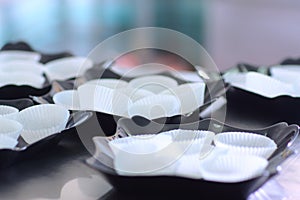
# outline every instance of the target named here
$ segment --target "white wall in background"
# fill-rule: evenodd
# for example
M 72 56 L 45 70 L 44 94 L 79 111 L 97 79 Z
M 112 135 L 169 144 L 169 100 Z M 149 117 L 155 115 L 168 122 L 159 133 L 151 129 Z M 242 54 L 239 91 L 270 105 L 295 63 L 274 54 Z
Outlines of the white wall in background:
M 253 0 L 249 1 L 243 0 L 214 0 L 208 2 L 207 19 L 206 18 L 207 25 L 207 49 L 221 70 L 222 69 L 229 68 L 240 62 L 245 62 L 262 65 L 270 65 L 278 62 L 287 57 L 300 57 L 300 1 L 292 0 L 283 1 L 277 0 Z

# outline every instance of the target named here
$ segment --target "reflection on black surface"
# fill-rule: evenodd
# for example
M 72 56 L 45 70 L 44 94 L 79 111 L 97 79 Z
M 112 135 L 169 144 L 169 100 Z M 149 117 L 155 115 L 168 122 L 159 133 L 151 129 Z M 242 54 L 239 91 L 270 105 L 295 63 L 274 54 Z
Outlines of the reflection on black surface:
M 31 159 L 16 163 L 12 166 L 6 169 L 2 169 L 0 172 L 0 188 L 1 198 L 12 199 L 31 199 L 39 197 L 58 198 L 60 194 L 60 191 L 66 181 L 75 177 L 88 176 L 91 172 L 87 169 L 82 169 L 82 165 L 78 159 L 82 159 L 88 156 L 87 152 L 83 147 L 77 137 L 69 137 L 60 142 L 60 144 L 37 154 Z

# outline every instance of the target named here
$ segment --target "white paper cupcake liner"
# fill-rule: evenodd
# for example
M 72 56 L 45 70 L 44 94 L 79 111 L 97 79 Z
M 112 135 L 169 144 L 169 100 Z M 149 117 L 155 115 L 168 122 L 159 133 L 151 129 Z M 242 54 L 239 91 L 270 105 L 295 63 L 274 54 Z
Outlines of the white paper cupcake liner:
M 161 94 L 165 94 L 172 95 L 179 99 L 181 104 L 180 113 L 183 114 L 191 113 L 203 105 L 204 101 L 205 87 L 205 83 L 186 83 L 188 84 L 183 84 L 174 88 L 167 89 L 162 92 Z
M 164 148 L 172 142 L 172 137 L 167 135 L 162 135 L 158 134 L 156 135 L 152 134 L 149 134 L 145 135 L 137 135 L 129 137 L 121 138 L 110 141 L 109 144 L 110 148 L 111 148 L 115 155 L 120 151 L 127 151 L 130 153 L 137 153 L 135 154 L 144 153 L 152 153 Z M 147 147 L 151 147 L 151 150 L 150 148 L 146 148 L 148 144 L 151 144 Z M 145 146 L 142 145 L 145 144 Z
M 204 146 L 209 145 L 211 145 L 213 139 L 215 134 L 214 133 L 210 131 L 194 130 L 188 130 L 176 129 L 178 130 L 173 130 L 161 133 L 161 134 L 165 135 L 169 135 L 172 136 L 174 144 L 176 144 L 185 154 L 198 153 L 202 152 Z
M 202 161 L 206 158 L 213 152 L 214 148 L 214 146 L 205 144 L 206 145 L 202 145 L 202 149 L 200 151 L 196 149 L 193 150 L 195 151 L 191 151 L 185 152 L 185 153 L 176 163 L 176 168 L 175 175 L 178 176 L 195 179 L 201 179 L 202 177 L 200 170 L 200 165 Z
M 118 91 L 126 95 L 130 98 L 132 102 L 136 102 L 136 101 L 146 97 L 154 95 L 154 93 L 147 90 L 142 89 L 132 88 L 128 86 L 128 87 L 118 89 L 117 91 Z
M 60 105 L 64 107 L 69 110 L 80 110 L 80 104 L 78 91 L 74 90 L 65 90 L 57 93 L 53 96 L 53 100 L 55 104 Z
M 14 149 L 18 143 L 19 142 L 15 139 L 11 137 L 4 135 L 0 134 L 0 149 Z
M 176 167 L 173 163 L 169 162 L 170 163 L 166 162 L 167 157 L 151 155 L 152 154 L 146 155 L 148 156 L 133 154 L 128 154 L 127 152 L 127 156 L 125 153 L 123 156 L 118 155 L 120 156 L 115 157 L 114 162 L 114 167 L 116 171 L 119 175 L 132 176 L 149 176 L 170 175 L 174 175 L 175 173 Z
M 16 60 L 12 61 L 0 62 L 0 72 L 8 72 L 12 73 L 17 72 L 23 72 L 32 73 L 38 75 L 42 75 L 43 73 L 43 64 L 32 61 L 22 60 Z
M 137 136 L 131 137 L 127 139 L 117 139 L 120 141 L 111 141 L 109 144 L 111 148 L 115 154 L 114 165 L 117 173 L 122 175 L 137 176 L 141 175 L 145 176 L 168 175 L 174 175 L 176 166 L 176 161 L 181 157 L 183 153 L 179 147 L 172 142 L 172 137 L 165 135 L 145 135 L 141 136 Z
M 300 74 L 300 65 L 276 65 L 278 66 L 274 66 L 270 67 L 270 72 L 272 77 L 283 82 L 295 84 L 295 83 L 299 83 L 298 78 Z
M 90 84 L 95 85 L 102 86 L 113 89 L 119 89 L 124 88 L 128 86 L 128 82 L 124 81 L 124 80 L 109 78 L 105 78 L 101 79 L 97 79 L 91 80 L 85 83 L 86 84 Z
M 94 100 L 94 96 L 96 92 L 96 85 L 86 84 L 82 84 L 84 85 L 79 86 L 77 90 L 79 97 L 80 108 L 84 110 L 93 110 L 94 108 L 94 104 L 95 104 Z
M 11 84 L 14 85 L 26 85 L 31 86 L 37 88 L 42 88 L 44 81 L 45 83 L 45 78 L 42 76 L 31 73 L 25 72 L 14 72 L 12 73 L 8 72 L 4 72 L 0 74 L 0 87 Z
M 294 89 L 292 85 L 277 80 L 271 77 L 255 72 L 248 72 L 244 77 L 244 81 L 239 80 L 236 82 L 230 82 L 231 84 L 232 85 L 238 88 L 251 92 L 270 98 L 273 98 L 282 95 L 290 95 L 294 93 Z
M 5 61 L 22 60 L 33 61 L 38 62 L 40 60 L 41 56 L 39 53 L 27 51 L 15 50 L 8 50 L 6 51 L 1 51 L 0 54 L 0 61 Z
M 275 142 L 271 139 L 265 136 L 253 133 L 239 132 L 224 132 L 226 133 L 221 133 L 216 135 L 214 139 L 214 142 L 217 147 L 225 148 L 232 152 L 236 153 L 237 154 L 245 154 L 254 155 L 266 158 L 269 158 L 272 154 L 277 148 L 277 146 Z
M 20 111 L 16 108 L 11 106 L 4 105 L 0 105 L 0 116 L 5 118 L 15 120 L 19 112 Z
M 224 155 L 205 160 L 205 161 L 200 163 L 200 171 L 202 176 L 205 180 L 224 183 L 234 183 L 239 182 L 246 181 L 259 176 L 263 173 L 269 162 L 265 159 L 260 157 L 249 155 L 235 155 L 227 154 L 229 155 Z
M 175 80 L 169 77 L 165 76 L 158 75 L 155 75 L 151 76 L 146 76 L 134 79 L 129 82 L 129 86 L 130 86 L 133 88 L 143 89 L 148 90 L 156 94 L 168 88 L 172 88 L 177 86 L 178 84 Z
M 201 172 L 199 166 L 200 161 L 197 158 L 196 160 L 197 156 L 195 156 L 192 158 L 191 156 L 190 159 L 186 159 L 188 158 L 182 159 L 186 161 L 180 163 L 178 167 L 176 169 L 176 173 L 175 171 L 176 176 L 184 177 L 188 178 L 197 179 L 201 179 L 202 177 Z
M 131 101 L 128 96 L 122 93 L 118 92 L 119 91 L 102 86 L 88 84 L 84 84 L 78 88 L 78 90 L 80 105 L 81 109 L 88 110 L 92 110 L 96 111 L 110 114 L 115 115 L 127 117 L 128 116 L 127 111 L 128 105 L 130 105 Z
M 201 160 L 199 159 L 199 155 L 195 154 L 193 155 L 183 155 L 178 162 L 176 166 L 176 168 L 175 175 L 177 176 L 189 178 L 196 179 L 201 179 L 202 177 L 200 169 L 200 164 Z
M 116 139 L 109 142 L 109 145 L 114 154 L 114 165 L 118 174 L 130 176 L 150 176 L 167 175 L 200 178 L 200 174 L 194 172 L 199 170 L 199 165 L 192 167 L 187 165 L 191 164 L 195 164 L 195 162 L 186 163 L 191 159 L 193 159 L 198 163 L 210 154 L 214 147 L 210 144 L 214 135 L 214 133 L 207 131 L 200 131 L 178 130 L 181 132 L 171 131 L 163 132 L 156 135 L 141 135 Z M 204 142 L 210 139 L 209 145 Z M 185 149 L 186 146 L 193 146 L 193 147 Z M 186 137 L 177 137 L 182 134 Z
M 266 75 L 260 74 L 261 73 L 249 72 L 246 78 L 246 83 L 248 87 L 249 88 L 253 90 L 251 91 L 257 91 L 258 94 L 263 94 L 263 95 L 268 97 L 272 97 L 284 94 L 288 94 L 293 93 L 293 89 L 292 85 L 287 84 L 283 82 L 277 80 L 273 78 Z
M 226 83 L 230 83 L 236 85 L 236 84 L 245 85 L 246 83 L 246 79 L 247 73 L 240 73 L 232 72 L 228 72 L 226 73 L 222 76 L 223 78 Z
M 98 90 L 97 88 L 94 98 L 95 105 L 94 103 L 94 108 L 96 111 L 124 117 L 128 117 L 128 106 L 132 103 L 130 99 L 127 95 L 125 95 L 122 93 L 118 92 L 118 90 L 102 87 L 101 86 Z
M 14 120 L 7 119 L 3 117 L 0 117 L 0 127 L 1 127 L 0 131 L 0 135 L 5 135 L 12 138 L 17 139 L 18 139 L 20 135 L 22 130 L 23 130 L 23 125 L 18 122 Z
M 206 144 L 211 144 L 212 140 L 214 139 L 215 133 L 210 131 L 202 130 L 191 130 L 179 129 L 176 129 L 172 130 L 159 133 L 162 135 L 170 135 L 172 138 L 174 142 L 186 142 L 195 141 L 200 142 L 200 141 Z
M 293 93 L 289 94 L 291 95 L 289 96 L 298 97 L 300 96 L 299 88 L 300 90 L 300 83 L 299 79 L 300 71 L 300 65 L 279 65 L 277 66 L 273 66 L 270 68 L 271 76 L 276 79 L 282 82 L 287 83 L 292 85 L 294 89 Z
M 169 95 L 151 95 L 153 96 L 146 97 L 139 100 L 131 104 L 128 109 L 128 113 L 130 117 L 136 116 L 140 116 L 144 117 L 148 119 L 154 119 L 164 117 L 168 117 L 173 116 L 179 114 L 180 104 L 180 103 L 177 98 L 174 97 Z
M 19 122 L 23 125 L 23 131 L 21 135 L 26 142 L 30 144 L 42 139 L 50 135 L 61 132 L 63 130 L 64 130 L 69 117 L 69 111 L 65 108 L 61 106 L 53 104 L 45 104 L 41 105 L 38 105 L 27 108 L 19 112 L 18 118 L 17 118 Z
M 79 77 L 77 76 L 82 76 L 85 72 L 87 70 L 93 66 L 93 62 L 89 59 L 85 57 L 69 57 L 65 58 L 57 59 L 56 60 L 48 62 L 45 66 L 45 72 L 47 76 L 51 81 L 54 80 L 66 80 L 70 78 Z
M 110 145 L 115 153 L 115 157 L 114 164 L 118 174 L 124 175 L 135 176 L 152 176 L 165 175 L 189 177 L 196 178 L 200 178 L 198 173 L 194 173 L 197 171 L 199 172 L 199 164 L 203 158 L 209 155 L 213 148 L 213 145 L 204 145 L 201 150 L 195 151 L 183 151 L 178 143 L 170 142 L 172 138 L 164 138 L 168 135 L 161 135 L 156 138 L 147 140 L 133 140 L 126 142 L 117 142 L 119 149 L 115 150 L 116 146 L 111 140 Z M 197 162 L 197 166 L 193 165 Z M 121 148 L 124 151 L 120 151 Z M 160 137 L 165 136 L 162 138 Z

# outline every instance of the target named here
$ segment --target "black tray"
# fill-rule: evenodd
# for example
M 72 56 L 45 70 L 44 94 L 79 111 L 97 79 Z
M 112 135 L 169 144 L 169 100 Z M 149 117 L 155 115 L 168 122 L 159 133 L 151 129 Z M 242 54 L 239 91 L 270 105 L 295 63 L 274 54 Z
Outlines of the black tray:
M 35 158 L 35 156 L 43 153 L 43 151 L 50 151 L 52 147 L 58 143 L 62 139 L 71 135 L 76 135 L 76 129 L 85 124 L 92 115 L 92 113 L 83 111 L 82 112 L 78 112 L 71 114 L 65 129 L 58 133 L 53 134 L 34 143 L 28 144 L 23 140 L 21 136 L 19 137 L 17 146 L 13 149 L 0 149 L 0 168 L 4 168 L 23 160 L 27 160 Z
M 269 125 L 279 122 L 284 121 L 291 124 L 293 123 L 300 124 L 300 110 L 297 108 L 300 108 L 300 98 L 297 98 L 285 95 L 279 96 L 272 98 L 268 98 L 258 94 L 247 91 L 242 89 L 231 86 L 226 94 L 227 102 L 227 114 L 229 119 L 238 121 L 242 118 L 245 120 L 253 121 L 254 120 L 260 123 L 260 124 Z
M 227 125 L 212 119 L 206 119 L 195 123 L 181 125 L 181 128 L 190 129 L 212 130 L 217 133 L 224 131 L 249 131 L 265 135 L 277 142 L 278 148 L 271 157 L 267 168 L 262 176 L 250 180 L 237 183 L 220 183 L 208 181 L 191 179 L 181 177 L 169 176 L 140 177 L 124 176 L 118 175 L 113 168 L 113 162 L 111 157 L 103 153 L 98 154 L 86 160 L 86 164 L 102 173 L 108 182 L 113 185 L 116 191 L 114 196 L 119 196 L 131 198 L 144 198 L 148 197 L 153 199 L 174 198 L 184 198 L 219 199 L 245 199 L 253 192 L 259 188 L 272 177 L 277 174 L 277 168 L 287 157 L 293 153 L 289 148 L 298 135 L 298 125 L 288 125 L 285 123 L 279 123 L 262 129 L 252 130 L 245 130 L 233 127 Z M 129 134 L 157 133 L 171 129 L 178 128 L 179 125 L 163 125 L 152 122 L 137 130 L 136 127 L 141 125 L 134 125 L 136 123 L 128 119 L 120 119 L 118 123 L 118 129 L 116 137 L 122 137 Z M 112 137 L 109 138 L 103 137 L 103 144 L 108 147 L 107 143 Z
M 8 85 L 1 87 L 0 88 L 0 99 L 6 100 L 10 100 L 23 98 L 27 98 L 29 97 L 34 100 L 33 96 L 34 97 L 42 97 L 50 103 L 51 103 L 52 98 L 53 94 L 57 92 L 62 90 L 73 89 L 74 87 L 74 81 L 72 80 L 67 80 L 63 81 L 53 81 L 51 84 L 46 82 L 42 88 L 37 88 L 26 85 L 16 86 L 18 85 Z
M 299 57 L 297 58 L 287 58 L 281 61 L 280 64 L 281 65 L 300 65 L 300 58 Z
M 51 85 L 47 84 L 48 85 L 45 85 L 41 88 L 36 88 L 31 86 L 25 85 L 18 86 L 16 85 L 8 85 L 1 87 L 0 88 L 0 99 L 4 99 L 9 100 L 21 98 L 27 98 L 32 95 L 33 96 L 39 96 L 43 95 L 47 93 L 51 90 Z
M 241 89 L 233 86 L 229 86 L 226 92 L 227 104 L 227 119 L 231 119 L 225 123 L 228 123 L 234 121 L 236 125 L 239 121 L 248 121 L 255 124 L 261 124 L 266 126 L 283 121 L 292 124 L 300 124 L 300 111 L 296 108 L 300 108 L 300 98 L 287 95 L 281 95 L 276 97 L 270 98 L 263 96 L 259 94 Z M 239 63 L 234 67 L 226 71 L 244 72 L 248 72 L 253 71 L 262 73 L 266 75 L 270 75 L 270 66 L 261 67 L 245 63 Z M 291 64 L 300 65 L 300 58 L 287 58 L 283 60 L 277 65 L 287 65 Z
M 5 105 L 14 107 L 20 110 L 22 110 L 26 108 L 34 105 L 34 103 L 31 99 L 27 98 L 22 98 L 20 99 L 6 100 L 0 99 L 0 105 Z

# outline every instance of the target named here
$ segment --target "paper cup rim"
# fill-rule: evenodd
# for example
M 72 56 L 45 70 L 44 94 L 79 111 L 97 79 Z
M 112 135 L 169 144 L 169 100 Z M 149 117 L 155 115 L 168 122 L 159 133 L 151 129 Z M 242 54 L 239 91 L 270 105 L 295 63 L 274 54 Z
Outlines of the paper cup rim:
M 56 105 L 59 105 L 64 107 L 69 110 L 81 110 L 80 105 L 79 94 L 77 90 L 64 90 L 54 94 L 52 99 Z M 70 105 L 67 105 L 61 102 L 64 102 L 60 99 L 69 97 L 72 96 L 72 100 L 73 98 L 73 97 L 77 98 L 77 100 L 73 100 L 72 101 Z M 78 103 L 78 105 L 77 105 L 73 103 L 77 101 Z M 70 96 L 68 96 L 69 94 Z
M 20 60 L 26 60 L 30 60 L 38 62 L 41 58 L 41 54 L 37 52 L 21 50 L 4 50 L 0 51 L 0 60 L 2 60 L 1 57 L 7 55 L 11 57 L 19 57 Z M 21 56 L 21 59 L 20 58 Z
M 156 94 L 158 95 L 153 95 L 147 96 L 138 100 L 134 102 L 128 106 L 128 113 L 129 117 L 137 116 L 141 116 L 150 119 L 156 119 L 164 117 L 170 117 L 175 116 L 179 114 L 180 106 L 180 102 L 177 98 L 170 95 L 164 95 Z M 153 116 L 151 114 L 149 109 L 154 109 L 152 108 L 158 107 L 163 108 L 163 113 L 159 113 Z M 171 103 L 174 106 L 170 106 Z M 154 102 L 157 104 L 152 104 Z
M 261 149 L 268 148 L 277 148 L 277 143 L 276 145 L 275 141 L 268 137 L 257 133 L 247 132 L 238 132 L 240 131 L 235 132 L 229 131 L 231 132 L 223 132 L 215 135 L 214 140 L 214 142 L 216 146 L 220 145 L 236 147 L 249 148 L 263 148 Z M 251 138 L 262 140 L 268 144 L 268 146 L 248 146 L 233 144 L 230 142 L 226 143 L 228 142 L 220 141 L 219 138 L 222 137 L 226 137 L 229 135 L 239 135 L 243 136 L 244 135 L 248 137 L 253 137 Z M 238 139 L 236 138 L 235 138 L 236 140 Z
M 3 116 L 4 117 L 8 115 L 15 114 L 19 112 L 19 109 L 15 107 L 7 105 L 0 105 L 0 110 L 4 108 L 5 109 L 12 111 L 12 112 L 5 114 L 1 114 L 0 112 L 0 116 Z
M 136 135 L 128 137 L 120 138 L 113 140 L 108 143 L 113 152 L 121 151 L 128 154 L 137 155 L 144 155 L 156 153 L 159 150 L 163 148 L 162 146 L 168 144 L 172 142 L 171 137 L 167 136 L 168 135 L 150 134 L 144 134 L 142 135 Z M 152 151 L 150 152 L 137 152 L 131 151 L 130 147 L 134 149 L 134 145 L 141 144 L 139 143 L 150 144 L 156 148 Z M 164 138 L 164 140 L 160 139 Z M 129 150 L 127 149 L 126 148 L 129 148 Z M 125 149 L 124 148 L 125 145 Z

